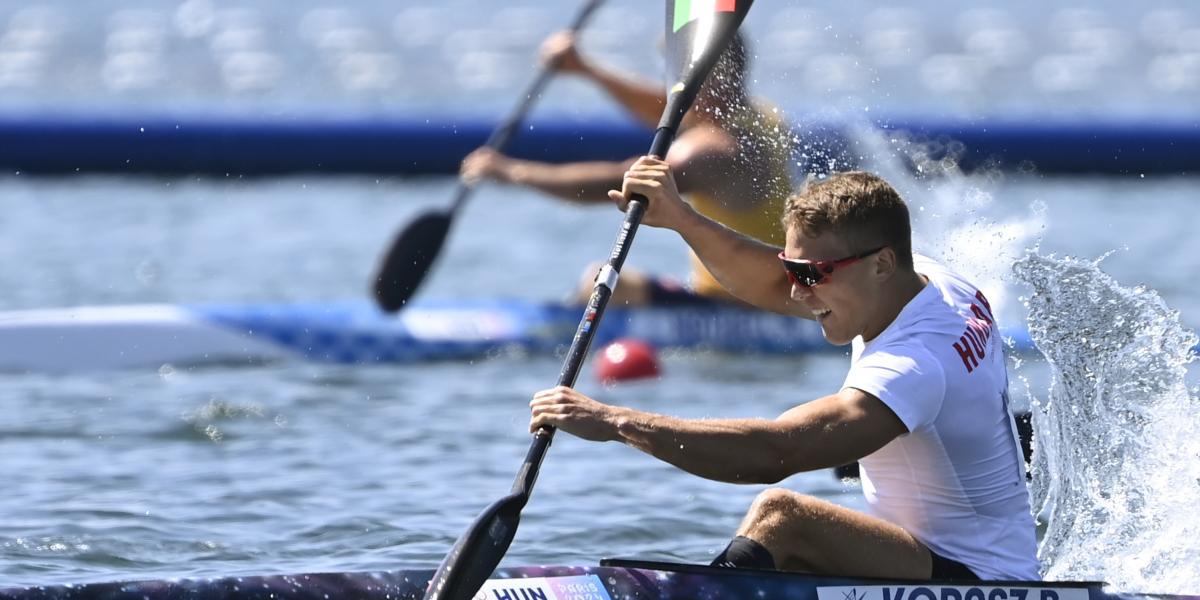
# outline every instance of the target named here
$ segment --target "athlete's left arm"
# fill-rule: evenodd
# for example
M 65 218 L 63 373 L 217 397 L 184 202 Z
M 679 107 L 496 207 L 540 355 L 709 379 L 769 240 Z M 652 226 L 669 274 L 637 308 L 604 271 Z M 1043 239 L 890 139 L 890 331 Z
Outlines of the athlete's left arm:
M 856 389 L 848 389 L 792 408 L 775 419 L 682 419 L 617 408 L 615 438 L 689 472 L 709 479 L 737 483 L 775 483 L 793 474 L 846 464 L 871 454 L 907 430 L 901 420 L 878 398 Z

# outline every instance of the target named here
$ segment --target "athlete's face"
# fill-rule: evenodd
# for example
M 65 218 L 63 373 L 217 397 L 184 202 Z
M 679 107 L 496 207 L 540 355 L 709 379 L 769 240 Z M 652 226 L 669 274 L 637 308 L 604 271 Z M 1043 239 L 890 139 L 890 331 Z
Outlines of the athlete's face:
M 791 297 L 810 311 L 821 326 L 826 339 L 837 346 L 847 344 L 863 332 L 871 321 L 874 304 L 872 300 L 878 296 L 875 260 L 875 253 L 858 260 L 836 266 L 832 273 L 825 274 L 819 283 L 809 286 L 793 280 L 791 288 Z M 806 236 L 793 227 L 788 229 L 784 254 L 785 258 L 809 261 L 836 261 L 862 253 L 870 248 L 851 247 L 848 241 L 831 233 L 826 233 L 813 237 Z

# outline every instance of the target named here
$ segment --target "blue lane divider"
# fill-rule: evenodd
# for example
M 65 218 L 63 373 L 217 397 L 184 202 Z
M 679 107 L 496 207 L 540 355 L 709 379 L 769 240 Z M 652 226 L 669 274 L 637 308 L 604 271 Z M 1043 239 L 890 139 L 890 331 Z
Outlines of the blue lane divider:
M 330 173 L 453 174 L 467 152 L 483 144 L 495 122 L 475 117 L 235 117 L 201 114 L 164 116 L 107 115 L 103 116 L 0 114 L 0 168 L 27 173 L 54 174 L 89 172 L 160 174 L 266 175 L 302 172 Z M 1009 120 L 881 119 L 879 123 L 885 130 L 910 132 L 913 139 L 962 143 L 958 164 L 969 170 L 990 164 L 1005 169 L 1030 169 L 1040 173 L 1189 174 L 1200 172 L 1200 117 L 1167 121 L 1025 121 Z M 648 130 L 630 122 L 612 119 L 582 120 L 544 118 L 530 121 L 512 143 L 511 153 L 520 157 L 556 161 L 622 159 L 643 152 Z M 796 133 L 826 146 L 833 155 L 844 139 L 837 123 L 805 123 Z
M 351 119 L 224 118 L 193 115 L 173 117 L 0 116 L 0 166 L 10 170 L 46 174 L 79 172 L 259 175 L 300 172 L 350 173 L 455 174 L 464 155 L 483 144 L 495 123 L 481 119 Z M 555 121 L 531 122 L 515 139 L 510 149 L 518 156 L 548 160 L 596 160 L 635 155 L 644 146 L 648 131 L 628 122 Z

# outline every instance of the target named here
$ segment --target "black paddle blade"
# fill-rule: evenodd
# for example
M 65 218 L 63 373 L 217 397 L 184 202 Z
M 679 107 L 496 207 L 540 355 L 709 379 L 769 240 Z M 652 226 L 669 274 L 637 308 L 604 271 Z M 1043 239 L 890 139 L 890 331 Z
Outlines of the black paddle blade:
M 494 571 L 507 551 L 519 525 L 520 513 L 529 498 L 526 494 L 513 493 L 495 502 L 482 512 L 472 525 L 458 540 L 450 552 L 445 558 L 432 578 L 423 600 L 471 600 Z
M 388 312 L 398 312 L 411 298 L 431 268 L 446 238 L 451 222 L 451 214 L 447 212 L 433 211 L 424 214 L 413 221 L 397 235 L 375 276 L 374 285 L 374 296 L 380 308 Z

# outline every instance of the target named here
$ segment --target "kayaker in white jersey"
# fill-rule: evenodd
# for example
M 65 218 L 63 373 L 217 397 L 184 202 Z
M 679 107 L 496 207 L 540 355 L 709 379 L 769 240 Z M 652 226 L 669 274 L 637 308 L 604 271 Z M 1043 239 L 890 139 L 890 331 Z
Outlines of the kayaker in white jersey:
M 788 200 L 783 220 L 787 245 L 782 249 L 742 236 L 696 212 L 681 200 L 668 163 L 644 156 L 627 171 L 622 190 L 609 195 L 623 209 L 632 193 L 650 198 L 644 224 L 676 230 L 726 289 L 743 301 L 770 310 L 817 320 L 830 343 L 854 345 L 850 370 L 840 391 L 798 404 L 775 419 L 683 419 L 604 404 L 565 386 L 538 392 L 532 402 L 531 429 L 549 424 L 588 440 L 623 442 L 696 475 L 732 483 L 776 483 L 794 474 L 860 461 L 866 514 L 787 489 L 767 489 L 756 498 L 732 541 L 713 564 L 871 577 L 1038 580 L 1035 531 L 1025 480 L 1024 463 L 1007 397 L 1007 375 L 997 322 L 983 293 L 943 265 L 913 253 L 908 209 L 898 193 L 881 178 L 865 172 L 839 173 L 811 184 Z

